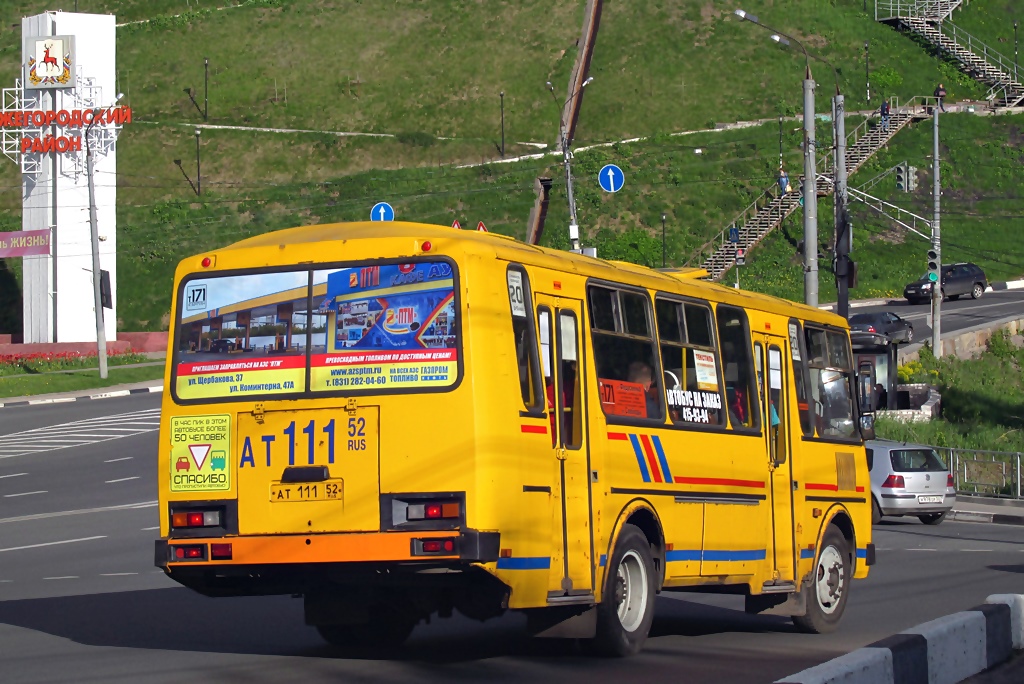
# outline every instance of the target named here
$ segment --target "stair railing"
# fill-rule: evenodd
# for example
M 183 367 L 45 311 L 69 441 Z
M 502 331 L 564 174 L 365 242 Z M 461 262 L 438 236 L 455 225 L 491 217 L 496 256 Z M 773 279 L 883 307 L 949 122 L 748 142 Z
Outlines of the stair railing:
M 742 230 L 746 223 L 754 219 L 763 208 L 768 207 L 779 197 L 777 181 L 763 191 L 758 197 L 745 208 L 718 234 L 698 248 L 691 256 L 687 262 L 687 266 L 697 263 L 701 263 L 715 253 L 723 245 L 728 242 L 729 230 L 734 227 Z
M 945 36 L 975 54 L 983 58 L 987 63 L 1003 72 L 1003 77 L 999 80 L 1009 80 L 1020 84 L 1018 67 L 1014 62 L 957 26 L 951 22 L 940 22 L 937 29 Z
M 875 21 L 884 21 L 905 18 L 918 18 L 930 20 L 943 20 L 964 4 L 964 0 L 875 0 Z

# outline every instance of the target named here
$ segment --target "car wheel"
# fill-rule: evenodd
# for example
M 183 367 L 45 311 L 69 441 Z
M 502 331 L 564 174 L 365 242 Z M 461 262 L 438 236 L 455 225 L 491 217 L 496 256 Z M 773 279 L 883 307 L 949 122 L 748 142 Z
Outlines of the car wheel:
M 877 501 L 872 497 L 872 526 L 876 525 L 881 521 L 882 515 L 880 508 Z
M 908 327 L 906 331 L 906 342 L 910 344 L 913 340 L 914 336 L 914 332 L 912 327 Z
M 971 294 L 971 298 L 976 300 L 982 297 L 984 292 L 984 288 L 981 283 L 975 283 L 972 289 Z
M 941 513 L 925 514 L 917 516 L 923 524 L 930 525 L 936 525 L 941 523 L 945 518 L 948 512 L 943 512 Z
M 830 525 L 826 530 L 813 571 L 810 586 L 803 591 L 809 592 L 806 598 L 807 612 L 802 616 L 793 616 L 792 621 L 800 631 L 811 633 L 824 633 L 834 631 L 840 620 L 846 605 L 852 573 L 852 556 L 849 543 L 836 526 Z
M 607 655 L 621 657 L 632 655 L 640 651 L 648 635 L 653 619 L 654 600 L 656 589 L 656 575 L 649 542 L 639 528 L 633 525 L 624 524 L 618 538 L 608 571 L 602 602 L 598 605 L 597 632 L 594 645 L 599 652 Z

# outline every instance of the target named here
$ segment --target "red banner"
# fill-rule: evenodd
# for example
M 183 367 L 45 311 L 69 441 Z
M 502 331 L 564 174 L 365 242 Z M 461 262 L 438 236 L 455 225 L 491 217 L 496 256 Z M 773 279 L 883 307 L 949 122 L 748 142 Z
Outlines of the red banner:
M 50 230 L 45 230 L 24 231 L 4 233 L 0 233 L 0 258 L 5 258 L 43 255 L 49 255 L 51 250 L 50 240 L 51 236 Z

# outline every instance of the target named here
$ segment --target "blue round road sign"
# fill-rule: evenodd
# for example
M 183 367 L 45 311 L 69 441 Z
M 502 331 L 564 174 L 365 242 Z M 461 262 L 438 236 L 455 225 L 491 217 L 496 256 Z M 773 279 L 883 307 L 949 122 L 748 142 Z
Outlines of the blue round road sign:
M 391 205 L 385 202 L 378 202 L 371 210 L 371 221 L 393 221 L 395 217 L 395 212 Z
M 624 186 L 624 173 L 617 165 L 611 164 L 607 164 L 599 171 L 599 182 L 600 186 L 604 191 L 613 193 L 618 191 Z

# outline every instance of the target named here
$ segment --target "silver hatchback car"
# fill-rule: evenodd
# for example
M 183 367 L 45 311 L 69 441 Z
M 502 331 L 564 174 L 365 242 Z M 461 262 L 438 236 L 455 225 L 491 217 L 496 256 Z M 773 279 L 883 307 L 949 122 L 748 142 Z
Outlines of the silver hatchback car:
M 884 516 L 916 516 L 925 524 L 940 524 L 956 501 L 955 482 L 946 465 L 932 447 L 884 440 L 870 440 L 865 444 L 870 475 L 873 504 L 872 519 L 874 525 Z

